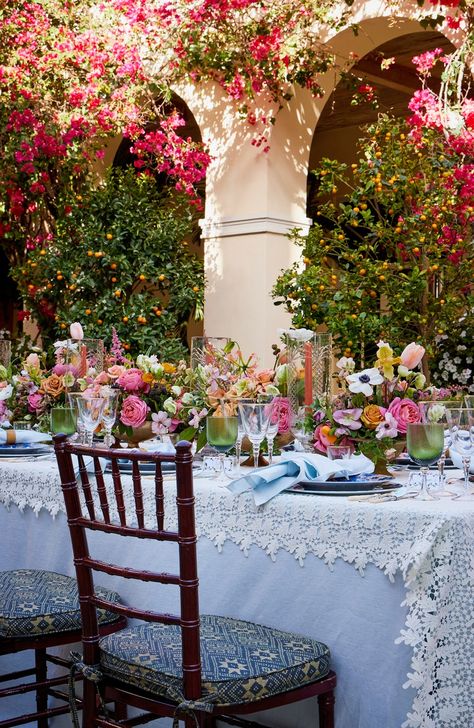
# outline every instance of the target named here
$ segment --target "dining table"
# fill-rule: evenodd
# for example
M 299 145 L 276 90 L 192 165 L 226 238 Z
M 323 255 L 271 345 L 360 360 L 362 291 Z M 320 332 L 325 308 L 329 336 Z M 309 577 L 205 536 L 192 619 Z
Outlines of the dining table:
M 474 502 L 444 498 L 428 502 L 407 498 L 365 500 L 327 494 L 283 492 L 258 507 L 251 490 L 235 496 L 214 477 L 202 477 L 202 470 L 194 478 L 201 612 L 240 618 L 317 638 L 329 646 L 338 680 L 335 709 L 335 728 L 471 728 L 474 724 Z M 0 459 L 0 569 L 41 568 L 74 575 L 65 509 L 54 454 L 38 458 Z M 160 570 L 172 570 L 177 558 L 170 544 L 161 544 L 158 553 L 138 539 L 121 539 L 115 555 L 131 566 L 160 565 Z M 258 715 L 258 720 L 271 728 L 306 728 L 318 726 L 315 698 Z M 177 606 L 177 594 L 163 591 L 157 594 L 101 574 L 101 583 L 119 590 L 125 602 L 132 599 L 145 609 L 158 597 L 163 611 L 171 611 Z M 165 475 L 165 526 L 176 527 L 174 473 Z M 154 499 L 153 480 L 144 478 L 145 498 Z M 67 717 L 50 721 L 53 728 L 69 725 Z M 6 701 L 0 701 L 0 721 L 7 716 Z M 394 477 L 404 485 L 408 474 L 398 470 Z M 459 477 L 458 471 L 450 471 L 449 477 Z M 20 665 L 24 655 L 14 657 Z

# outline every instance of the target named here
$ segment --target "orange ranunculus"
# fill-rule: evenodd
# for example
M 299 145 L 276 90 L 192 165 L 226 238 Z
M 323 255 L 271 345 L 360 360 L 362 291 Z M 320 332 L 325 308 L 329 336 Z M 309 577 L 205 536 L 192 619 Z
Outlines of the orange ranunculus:
M 176 370 L 176 366 L 170 363 L 164 362 L 162 364 L 163 369 L 166 374 L 173 374 Z
M 45 393 L 55 398 L 61 395 L 64 391 L 64 384 L 63 377 L 57 375 L 53 373 L 48 378 L 41 380 L 41 390 Z
M 361 420 L 365 426 L 369 429 L 374 430 L 382 421 L 383 423 L 385 417 L 384 410 L 377 405 L 371 404 L 365 407 L 361 416 Z
M 150 372 L 144 372 L 142 375 L 142 380 L 147 384 L 152 384 L 154 380 L 154 377 L 152 373 Z

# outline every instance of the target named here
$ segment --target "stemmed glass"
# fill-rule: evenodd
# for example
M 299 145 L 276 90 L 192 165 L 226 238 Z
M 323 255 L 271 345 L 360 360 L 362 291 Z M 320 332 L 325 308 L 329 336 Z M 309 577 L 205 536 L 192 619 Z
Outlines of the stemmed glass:
M 218 451 L 220 464 L 220 474 L 216 482 L 220 485 L 228 483 L 225 474 L 225 466 L 224 459 L 227 452 L 234 447 L 237 439 L 238 431 L 238 419 L 236 415 L 234 416 L 222 415 L 224 416 L 213 416 L 207 417 L 206 422 L 207 440 L 210 445 Z
M 308 406 L 299 406 L 296 412 L 292 412 L 291 417 L 291 431 L 302 450 L 306 452 L 312 452 L 311 441 L 313 436 L 313 432 L 308 430 Z
M 426 501 L 437 500 L 430 492 L 428 488 L 428 478 L 429 466 L 437 462 L 444 449 L 444 427 L 440 422 L 435 422 L 421 421 L 423 422 L 408 423 L 407 428 L 407 450 L 410 457 L 414 462 L 420 466 L 420 472 L 422 477 L 420 490 L 418 494 L 413 497 L 416 499 Z
M 101 397 L 86 397 L 82 396 L 77 398 L 78 411 L 86 434 L 86 444 L 90 447 L 92 446 L 93 434 L 95 430 L 101 422 L 102 414 L 105 403 L 105 398 Z
M 245 433 L 251 442 L 253 450 L 254 466 L 258 467 L 259 452 L 261 443 L 266 437 L 273 410 L 273 402 L 268 403 L 258 402 L 239 402 L 239 408 Z
M 447 415 L 450 426 L 452 441 L 451 448 L 461 455 L 462 461 L 464 480 L 464 490 L 462 494 L 455 496 L 455 500 L 472 500 L 474 496 L 469 487 L 469 474 L 471 457 L 474 453 L 474 409 L 463 408 L 447 410 Z
M 85 430 L 81 414 L 80 413 L 78 404 L 78 400 L 83 397 L 82 392 L 69 392 L 68 390 L 67 395 L 70 407 L 74 410 L 76 418 L 76 427 L 77 435 L 73 435 L 71 440 L 75 440 L 80 444 L 85 444 Z
M 446 413 L 448 409 L 459 408 L 459 402 L 454 400 L 425 400 L 418 403 L 422 416 L 423 421 L 432 422 L 438 422 L 443 425 L 444 431 L 444 446 L 443 451 L 437 463 L 438 471 L 438 488 L 437 495 L 442 495 L 453 496 L 452 492 L 443 490 L 445 483 L 445 476 L 444 472 L 445 468 L 447 454 L 451 445 L 451 432 L 448 418 Z
M 280 409 L 281 399 L 272 395 L 258 395 L 258 401 L 263 403 L 272 404 L 272 412 L 266 435 L 268 458 L 269 465 L 272 465 L 273 461 L 274 441 L 279 429 L 280 419 Z
M 105 447 L 110 447 L 114 444 L 114 439 L 111 433 L 112 429 L 115 424 L 118 404 L 120 394 L 119 390 L 111 390 L 105 397 L 104 407 L 103 408 L 101 418 L 105 429 L 104 442 Z

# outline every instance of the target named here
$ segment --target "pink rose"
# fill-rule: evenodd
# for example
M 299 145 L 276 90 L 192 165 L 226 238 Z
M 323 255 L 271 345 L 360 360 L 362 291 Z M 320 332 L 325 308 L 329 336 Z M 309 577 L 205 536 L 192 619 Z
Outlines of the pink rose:
M 28 394 L 27 400 L 28 402 L 28 408 L 29 412 L 33 413 L 37 413 L 37 414 L 41 412 L 43 407 L 43 396 L 38 393 Z
M 102 371 L 99 375 L 95 377 L 94 382 L 94 384 L 99 385 L 107 385 L 109 382 L 109 376 L 106 372 Z
M 315 449 L 319 451 L 319 452 L 327 453 L 327 447 L 335 444 L 338 438 L 334 435 L 330 434 L 331 427 L 329 423 L 325 422 L 317 426 L 314 432 L 314 437 L 313 435 Z
M 418 405 L 410 399 L 401 399 L 397 396 L 390 404 L 388 411 L 394 418 L 396 420 L 399 433 L 405 434 L 407 431 L 407 424 L 412 423 L 421 422 L 421 414 Z
M 34 353 L 31 353 L 26 357 L 25 364 L 28 367 L 34 369 L 40 369 L 41 364 L 40 361 L 38 354 Z
M 138 397 L 134 395 L 127 396 L 122 405 L 122 409 L 120 415 L 120 420 L 124 425 L 132 427 L 140 427 L 145 422 L 149 409 L 148 405 Z
M 143 380 L 141 370 L 132 367 L 131 369 L 125 370 L 117 380 L 118 385 L 126 391 L 130 392 L 149 391 L 149 386 Z
M 109 367 L 107 371 L 110 378 L 113 379 L 118 379 L 126 370 L 126 368 L 122 365 L 121 365 L 116 364 L 110 367 Z
M 83 330 L 81 324 L 77 322 L 75 322 L 70 325 L 70 335 L 71 339 L 77 340 L 81 340 L 85 337 L 84 336 Z
M 402 365 L 411 370 L 418 366 L 422 359 L 424 355 L 425 351 L 424 347 L 415 343 L 416 342 L 412 342 L 406 346 L 402 353 L 400 357 L 401 363 Z
M 278 414 L 279 420 L 278 433 L 281 434 L 287 433 L 290 429 L 291 425 L 291 411 L 288 399 L 285 397 L 274 398 L 278 400 Z

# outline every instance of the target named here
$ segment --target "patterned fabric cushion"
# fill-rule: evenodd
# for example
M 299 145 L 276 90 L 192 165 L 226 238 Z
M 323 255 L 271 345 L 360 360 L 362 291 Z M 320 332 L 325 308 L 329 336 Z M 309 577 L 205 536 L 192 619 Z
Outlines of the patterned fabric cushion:
M 22 569 L 11 571 L 0 572 L 0 638 L 14 637 L 19 638 L 81 629 L 81 623 L 76 580 L 70 577 L 52 572 L 37 570 Z M 96 590 L 99 595 L 114 603 L 120 603 L 119 594 L 98 587 Z M 103 624 L 115 621 L 118 617 L 114 613 L 98 609 L 99 622 Z
M 288 691 L 307 683 L 315 682 L 328 675 L 330 656 L 328 646 L 309 638 L 234 619 L 201 614 L 202 700 L 223 705 L 253 702 L 266 697 Z M 157 624 L 143 624 L 127 628 L 101 639 L 101 666 L 106 673 L 122 681 L 178 702 L 182 700 L 181 635 L 179 627 Z

